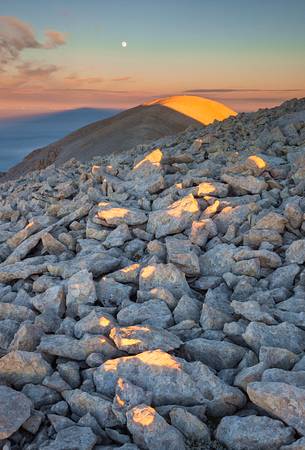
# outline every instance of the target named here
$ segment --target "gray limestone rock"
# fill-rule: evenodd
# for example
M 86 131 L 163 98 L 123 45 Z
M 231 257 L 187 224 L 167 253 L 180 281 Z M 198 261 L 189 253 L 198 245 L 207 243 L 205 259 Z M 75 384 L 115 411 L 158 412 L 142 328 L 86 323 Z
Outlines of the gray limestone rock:
M 110 337 L 114 342 L 117 348 L 130 354 L 135 354 L 143 352 L 143 351 L 159 349 L 166 351 L 172 351 L 179 348 L 182 344 L 182 342 L 178 337 L 166 330 L 155 328 L 149 325 L 135 325 L 135 326 L 111 328 Z
M 30 416 L 31 414 L 32 403 L 29 398 L 25 395 L 6 386 L 0 386 L 0 440 L 3 440 L 9 437 L 19 429 Z
M 220 443 L 225 444 L 228 448 L 236 450 L 269 450 L 278 448 L 282 445 L 291 443 L 294 439 L 294 430 L 290 427 L 285 427 L 281 421 L 272 419 L 265 416 L 251 416 L 243 417 L 232 416 L 223 418 L 217 428 L 216 433 L 216 438 Z
M 200 338 L 187 341 L 183 346 L 183 350 L 187 359 L 190 361 L 200 361 L 210 367 L 219 371 L 220 370 L 226 368 L 232 368 L 236 367 L 243 357 L 246 351 L 244 348 L 232 343 L 224 341 L 218 341 Z
M 162 416 L 157 413 L 155 409 L 144 404 L 141 404 L 134 407 L 127 412 L 127 427 L 133 437 L 135 443 L 141 447 L 150 450 L 158 450 L 162 449 L 177 450 L 187 450 L 181 433 L 174 427 L 169 425 Z
M 304 410 L 305 390 L 285 383 L 277 382 L 256 382 L 248 385 L 247 392 L 250 399 L 253 403 L 263 409 L 268 413 L 280 419 L 288 425 L 296 429 L 301 435 L 305 435 L 305 415 Z
M 0 358 L 0 380 L 7 382 L 17 387 L 20 387 L 28 383 L 32 383 L 37 384 L 41 383 L 44 378 L 52 373 L 52 368 L 43 358 L 41 354 L 32 352 L 15 350 Z

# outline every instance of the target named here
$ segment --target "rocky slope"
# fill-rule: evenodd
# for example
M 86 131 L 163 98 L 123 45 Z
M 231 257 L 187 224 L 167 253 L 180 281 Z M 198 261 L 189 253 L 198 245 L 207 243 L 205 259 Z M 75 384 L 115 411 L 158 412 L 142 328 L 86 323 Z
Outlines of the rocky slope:
M 73 157 L 81 161 L 88 161 L 97 155 L 102 155 L 120 152 L 131 149 L 138 144 L 146 144 L 156 139 L 181 132 L 190 126 L 199 126 L 211 123 L 215 120 L 222 120 L 237 113 L 220 103 L 194 96 L 176 96 L 157 100 L 125 111 L 107 119 L 97 121 L 74 132 L 50 145 L 32 152 L 21 162 L 9 170 L 2 180 L 7 180 L 18 177 L 33 170 L 42 169 L 53 163 L 60 165 Z
M 2 448 L 58 450 L 62 449 L 183 450 L 187 449 L 286 450 L 305 449 L 305 203 L 305 103 L 304 99 L 290 101 L 278 108 L 245 114 L 195 130 L 191 130 L 115 156 L 100 158 L 86 164 L 71 160 L 59 168 L 52 166 L 1 186 L 0 231 L 0 296 L 0 436 Z

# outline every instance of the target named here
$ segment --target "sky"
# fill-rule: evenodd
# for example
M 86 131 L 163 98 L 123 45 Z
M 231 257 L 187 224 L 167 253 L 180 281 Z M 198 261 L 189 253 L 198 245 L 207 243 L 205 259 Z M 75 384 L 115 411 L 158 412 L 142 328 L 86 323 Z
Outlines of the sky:
M 238 111 L 248 111 L 279 104 L 287 98 L 305 97 L 305 0 L 85 0 L 0 0 L 0 116 L 42 112 L 83 107 L 128 108 L 154 98 L 172 95 L 198 95 L 220 101 Z M 127 47 L 122 46 L 123 41 L 127 41 Z

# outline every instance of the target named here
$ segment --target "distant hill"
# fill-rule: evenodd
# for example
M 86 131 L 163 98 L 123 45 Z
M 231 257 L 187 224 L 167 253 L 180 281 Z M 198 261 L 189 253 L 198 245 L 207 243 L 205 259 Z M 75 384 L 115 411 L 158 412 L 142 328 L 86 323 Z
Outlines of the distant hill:
M 93 156 L 119 152 L 130 149 L 139 144 L 144 144 L 168 135 L 175 134 L 185 130 L 189 126 L 200 126 L 209 124 L 216 120 L 222 120 L 237 113 L 218 102 L 194 96 L 176 96 L 156 100 L 119 113 L 113 117 L 90 124 L 47 146 L 30 153 L 23 161 L 12 168 L 4 178 L 8 179 L 17 177 L 27 172 L 46 167 L 54 162 L 60 165 L 73 157 L 81 161 L 91 160 Z
M 4 171 L 21 161 L 24 157 L 36 148 L 43 147 L 61 138 L 75 130 L 83 126 L 96 121 L 110 117 L 119 112 L 119 109 L 79 108 L 80 109 L 69 110 L 28 116 L 24 116 L 5 118 L 0 118 L 0 171 Z

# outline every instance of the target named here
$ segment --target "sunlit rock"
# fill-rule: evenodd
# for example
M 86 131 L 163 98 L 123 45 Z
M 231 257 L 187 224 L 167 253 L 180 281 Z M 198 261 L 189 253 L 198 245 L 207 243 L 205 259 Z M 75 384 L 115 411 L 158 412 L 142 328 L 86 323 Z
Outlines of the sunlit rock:
M 199 205 L 196 199 L 191 194 L 171 204 L 167 209 L 163 210 L 154 211 L 150 213 L 147 226 L 147 231 L 151 233 L 155 234 L 156 238 L 160 238 L 160 237 L 178 233 L 185 230 L 189 226 L 191 225 L 192 221 L 198 218 L 200 211 Z

